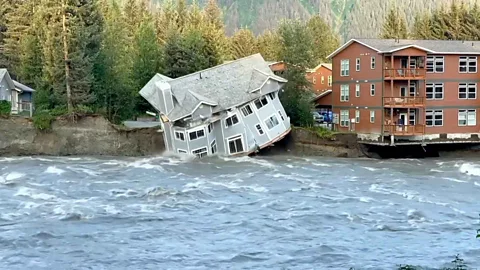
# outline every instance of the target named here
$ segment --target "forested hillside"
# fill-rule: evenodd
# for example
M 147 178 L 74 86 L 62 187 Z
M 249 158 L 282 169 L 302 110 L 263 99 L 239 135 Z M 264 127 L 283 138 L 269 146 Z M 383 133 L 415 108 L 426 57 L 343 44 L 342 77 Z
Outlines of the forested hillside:
M 257 34 L 261 33 L 267 29 L 272 29 L 278 26 L 279 22 L 282 18 L 296 18 L 307 19 L 314 14 L 320 14 L 327 22 L 331 24 L 344 40 L 353 37 L 377 37 L 380 32 L 382 23 L 389 9 L 395 4 L 404 14 L 409 25 L 413 24 L 414 16 L 417 12 L 430 11 L 438 4 L 450 4 L 452 0 L 218 0 L 218 4 L 223 8 L 227 34 L 233 34 L 237 28 L 247 27 Z M 160 4 L 166 0 L 152 0 L 156 4 Z M 204 4 L 205 0 L 198 0 L 199 4 Z M 473 3 L 476 0 L 464 0 L 469 3 Z

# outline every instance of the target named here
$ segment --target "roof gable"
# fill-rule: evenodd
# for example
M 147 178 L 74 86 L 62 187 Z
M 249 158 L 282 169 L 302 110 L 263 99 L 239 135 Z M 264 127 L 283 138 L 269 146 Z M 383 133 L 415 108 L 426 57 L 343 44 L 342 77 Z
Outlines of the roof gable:
M 11 89 L 15 89 L 15 85 L 9 74 L 7 69 L 0 69 L 0 81 L 1 81 L 5 78 L 7 82 Z

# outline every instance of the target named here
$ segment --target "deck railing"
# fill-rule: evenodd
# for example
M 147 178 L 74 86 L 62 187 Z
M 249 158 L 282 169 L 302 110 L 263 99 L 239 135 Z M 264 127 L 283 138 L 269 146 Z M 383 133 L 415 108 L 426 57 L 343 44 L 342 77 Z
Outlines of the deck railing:
M 422 68 L 398 68 L 394 69 L 385 69 L 385 73 L 384 74 L 385 78 L 402 79 L 406 78 L 415 79 L 421 79 L 425 78 L 426 71 Z
M 412 97 L 384 97 L 384 106 L 389 107 L 421 107 L 425 105 L 425 97 L 421 97 L 416 96 Z
M 386 133 L 398 136 L 408 136 L 421 135 L 425 133 L 425 125 L 419 125 L 421 124 L 413 125 L 398 125 L 386 124 L 385 123 L 384 128 L 385 133 Z

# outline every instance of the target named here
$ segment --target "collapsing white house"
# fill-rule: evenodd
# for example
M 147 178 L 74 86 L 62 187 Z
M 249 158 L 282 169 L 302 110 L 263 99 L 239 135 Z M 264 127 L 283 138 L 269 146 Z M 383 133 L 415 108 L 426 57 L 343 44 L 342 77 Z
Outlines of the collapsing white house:
M 259 53 L 251 56 L 234 61 L 174 79 L 169 78 L 160 74 L 155 75 L 143 88 L 140 93 L 152 106 L 158 110 L 164 131 L 164 139 L 167 151 L 178 153 L 191 154 L 201 157 L 209 155 L 247 155 L 269 146 L 285 137 L 291 130 L 290 119 L 286 114 L 278 96 L 279 92 L 287 81 L 273 74 L 268 65 Z

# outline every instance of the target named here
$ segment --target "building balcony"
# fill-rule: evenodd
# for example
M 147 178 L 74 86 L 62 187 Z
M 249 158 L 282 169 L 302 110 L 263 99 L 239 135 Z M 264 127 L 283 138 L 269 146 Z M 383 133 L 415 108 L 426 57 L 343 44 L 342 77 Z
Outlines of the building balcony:
M 418 108 L 425 107 L 425 97 L 420 97 L 417 96 L 413 97 L 384 97 L 384 107 L 393 108 Z
M 424 68 L 398 68 L 396 69 L 385 69 L 384 72 L 384 78 L 387 80 L 424 80 L 425 78 L 426 72 Z
M 425 125 L 419 125 L 421 124 L 413 125 L 386 125 L 388 124 L 384 125 L 384 132 L 386 135 L 403 136 L 411 136 L 424 135 L 425 133 Z

